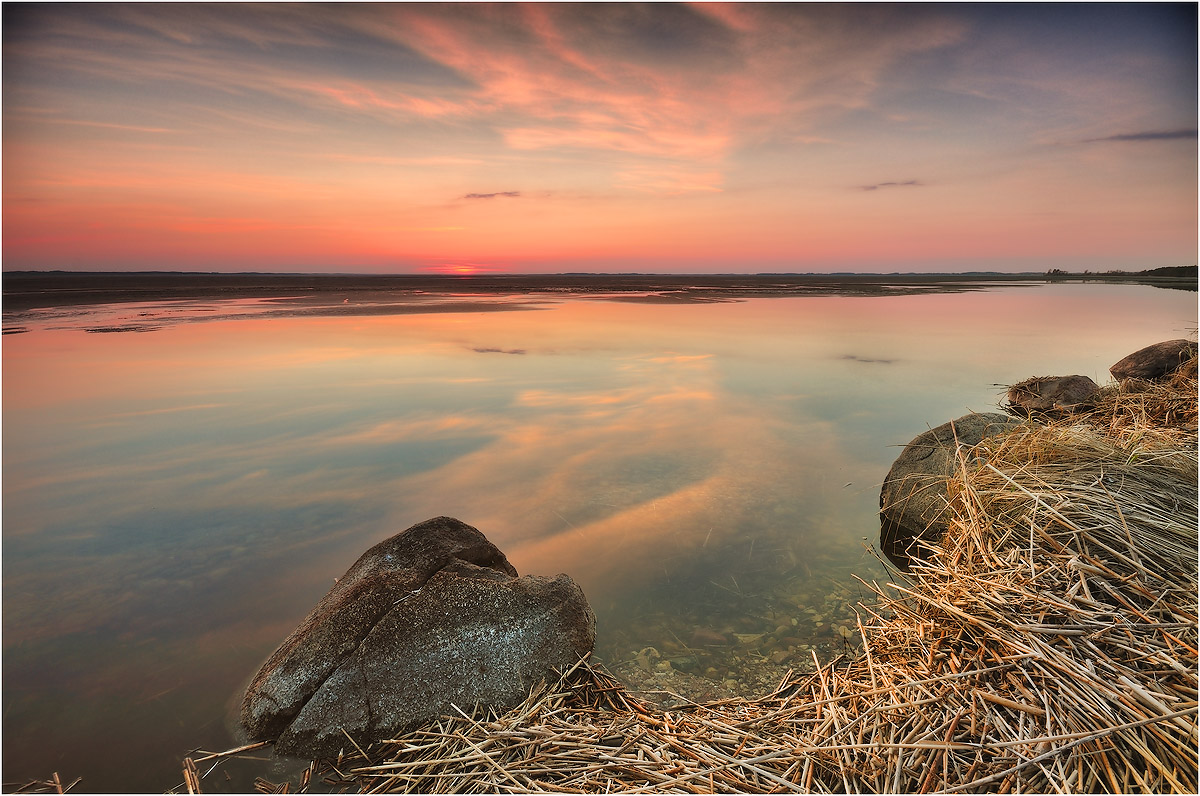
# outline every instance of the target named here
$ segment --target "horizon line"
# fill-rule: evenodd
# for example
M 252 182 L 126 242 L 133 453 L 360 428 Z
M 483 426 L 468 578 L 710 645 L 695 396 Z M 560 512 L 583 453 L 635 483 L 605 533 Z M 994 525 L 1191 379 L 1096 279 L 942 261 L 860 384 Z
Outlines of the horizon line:
M 232 271 L 153 269 L 125 270 L 38 269 L 0 269 L 0 276 L 31 274 L 107 275 L 112 276 L 157 275 L 242 276 L 380 277 L 408 277 L 430 279 L 468 279 L 502 277 L 552 277 L 556 276 L 597 277 L 637 276 L 658 277 L 706 277 L 837 276 L 1051 276 L 1135 275 L 1163 269 L 1197 268 L 1197 264 L 1159 266 L 1134 270 L 1120 269 L 1069 271 L 1057 268 L 1037 271 L 1007 271 L 985 270 L 953 271 L 809 271 L 805 272 L 783 271 L 672 272 L 668 271 L 568 271 L 546 272 L 498 271 L 471 273 L 386 272 L 372 271 Z

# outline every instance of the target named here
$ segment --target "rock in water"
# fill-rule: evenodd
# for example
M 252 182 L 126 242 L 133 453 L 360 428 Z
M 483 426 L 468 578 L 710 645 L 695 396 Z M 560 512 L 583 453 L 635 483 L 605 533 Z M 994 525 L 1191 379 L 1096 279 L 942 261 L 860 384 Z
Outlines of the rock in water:
M 519 705 L 537 682 L 573 665 L 594 648 L 595 618 L 581 589 L 568 577 L 520 577 L 501 551 L 476 529 L 453 518 L 439 517 L 414 526 L 369 549 L 346 573 L 264 665 L 250 684 L 242 704 L 241 722 L 252 739 L 276 739 L 275 750 L 282 754 L 309 757 L 333 756 L 354 741 L 363 746 L 414 727 L 460 707 L 467 712 L 476 704 L 503 709 Z
M 918 540 L 938 542 L 948 528 L 945 513 L 948 496 L 947 481 L 957 470 L 959 462 L 956 446 L 960 446 L 968 451 L 985 438 L 1019 426 L 1013 419 L 999 413 L 971 413 L 918 435 L 905 447 L 885 478 L 880 496 L 881 537 L 880 546 L 885 555 L 904 570 L 918 551 L 914 544 Z
M 1123 382 L 1128 379 L 1154 380 L 1170 377 L 1186 363 L 1197 355 L 1197 343 L 1183 338 L 1154 344 L 1141 349 L 1127 356 L 1116 363 L 1109 369 L 1112 376 L 1119 381 Z
M 1091 378 L 1081 375 L 1053 377 L 1035 377 L 1011 386 L 1007 392 L 1008 407 L 1016 412 L 1025 415 L 1034 412 L 1068 411 L 1093 401 L 1100 388 Z

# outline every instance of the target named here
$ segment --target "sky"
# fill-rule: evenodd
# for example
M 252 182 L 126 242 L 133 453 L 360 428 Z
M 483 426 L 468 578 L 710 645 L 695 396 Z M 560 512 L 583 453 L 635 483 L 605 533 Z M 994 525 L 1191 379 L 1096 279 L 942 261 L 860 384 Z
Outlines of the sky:
M 3 269 L 263 271 L 379 273 L 596 272 L 919 272 L 1147 269 L 1197 260 L 1197 4 L 463 4 L 9 4 L 3 6 Z

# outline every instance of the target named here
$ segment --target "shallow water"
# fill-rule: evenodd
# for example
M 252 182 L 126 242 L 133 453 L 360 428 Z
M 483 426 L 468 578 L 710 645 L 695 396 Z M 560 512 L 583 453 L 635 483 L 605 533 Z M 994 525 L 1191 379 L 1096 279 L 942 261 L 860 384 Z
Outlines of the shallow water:
M 605 664 L 672 691 L 703 684 L 748 691 L 761 686 L 749 671 L 789 668 L 853 645 L 853 606 L 867 592 L 857 581 L 886 575 L 875 557 L 879 484 L 902 444 L 923 430 L 971 411 L 994 410 L 1005 385 L 1036 375 L 1081 373 L 1104 384 L 1109 365 L 1144 344 L 1190 335 L 1196 327 L 1195 294 L 1141 286 L 1008 284 L 980 292 L 874 297 L 757 298 L 727 303 L 643 304 L 574 297 L 423 297 L 446 311 L 341 315 L 290 313 L 279 300 L 155 302 L 36 310 L 4 318 L 6 327 L 28 329 L 3 340 L 3 595 L 4 781 L 84 776 L 84 790 L 160 791 L 181 782 L 178 761 L 197 745 L 216 751 L 235 744 L 227 720 L 246 679 L 360 553 L 386 536 L 434 515 L 454 515 L 488 534 L 522 574 L 572 574 L 599 615 L 597 653 Z

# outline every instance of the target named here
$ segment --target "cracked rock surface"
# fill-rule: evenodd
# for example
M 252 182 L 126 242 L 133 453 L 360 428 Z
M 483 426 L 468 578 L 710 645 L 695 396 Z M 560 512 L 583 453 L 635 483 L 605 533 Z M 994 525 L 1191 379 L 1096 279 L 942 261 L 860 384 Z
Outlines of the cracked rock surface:
M 274 739 L 279 754 L 309 757 L 331 756 L 352 745 L 346 735 L 363 746 L 453 712 L 455 705 L 467 711 L 476 704 L 505 708 L 519 704 L 537 681 L 573 664 L 595 645 L 595 617 L 581 589 L 568 577 L 520 577 L 501 551 L 476 529 L 454 518 L 438 517 L 416 525 L 369 549 L 346 573 L 261 668 L 249 686 L 242 704 L 241 721 L 251 739 Z

